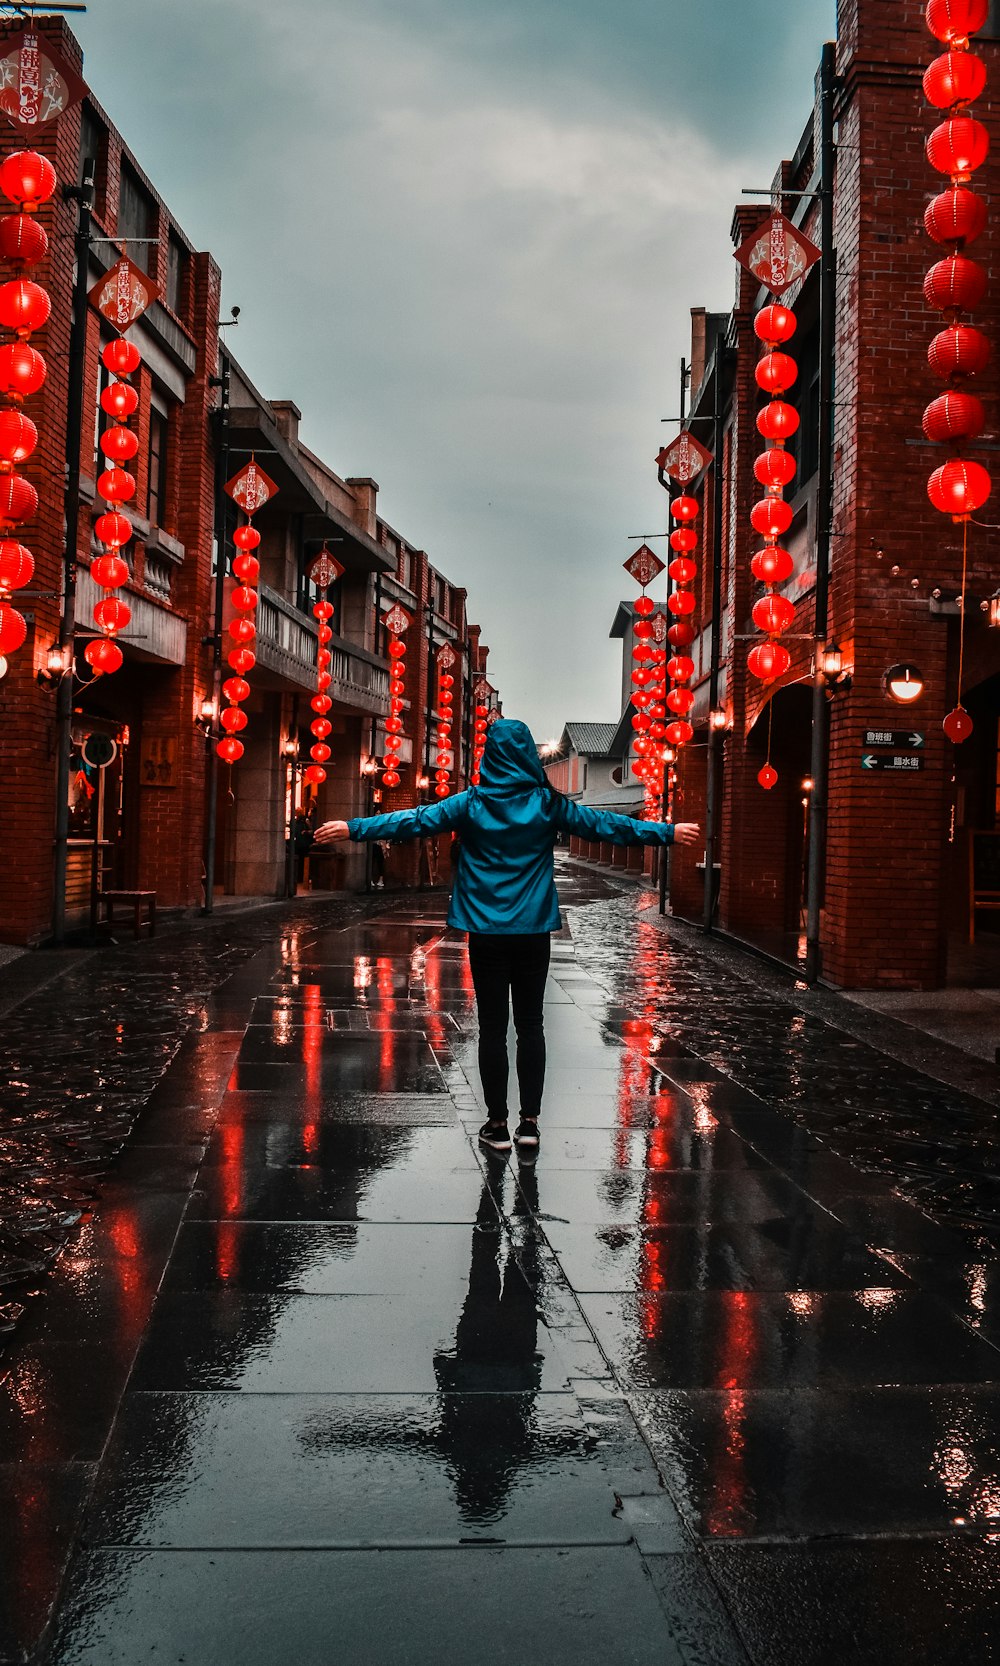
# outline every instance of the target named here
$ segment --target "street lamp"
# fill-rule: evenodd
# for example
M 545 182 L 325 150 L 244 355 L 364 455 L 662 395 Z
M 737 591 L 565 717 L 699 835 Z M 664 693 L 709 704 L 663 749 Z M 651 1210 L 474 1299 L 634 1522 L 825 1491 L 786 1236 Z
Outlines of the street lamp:
M 721 708 L 713 708 L 710 713 L 710 725 L 713 730 L 720 731 L 725 730 L 728 726 L 729 721 L 727 711 Z
M 888 697 L 899 704 L 909 705 L 918 700 L 924 691 L 924 679 L 921 671 L 911 664 L 900 664 L 887 669 L 883 679 L 883 684 Z

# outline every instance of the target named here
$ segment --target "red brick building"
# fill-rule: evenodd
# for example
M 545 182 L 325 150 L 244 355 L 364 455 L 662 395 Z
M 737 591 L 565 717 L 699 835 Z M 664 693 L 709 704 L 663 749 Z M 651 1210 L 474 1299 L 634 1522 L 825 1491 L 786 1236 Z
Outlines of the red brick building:
M 121 593 L 133 615 L 119 639 L 126 659 L 115 675 L 94 677 L 83 657 L 100 591 L 91 578 L 100 458 L 101 345 L 112 333 L 95 310 L 89 312 L 75 549 L 77 576 L 66 920 L 71 931 L 100 911 L 99 891 L 114 888 L 154 890 L 159 908 L 192 908 L 205 903 L 207 809 L 212 745 L 203 709 L 212 692 L 215 602 L 217 470 L 224 436 L 233 474 L 254 451 L 280 491 L 256 519 L 263 538 L 254 667 L 243 760 L 220 770 L 213 895 L 279 896 L 293 877 L 288 838 L 298 810 L 321 820 L 364 813 L 376 780 L 365 765 L 383 758 L 389 690 L 382 613 L 396 595 L 413 615 L 404 726 L 413 750 L 390 808 L 427 794 L 414 783 L 437 762 L 429 741 L 435 687 L 428 656 L 447 639 L 456 651 L 454 710 L 461 717 L 453 784 L 465 784 L 472 684 L 485 670 L 486 653 L 466 616 L 465 595 L 378 517 L 374 481 L 342 478 L 299 441 L 299 411 L 291 399 L 269 401 L 256 389 L 219 333 L 220 271 L 209 253 L 196 250 L 100 105 L 89 94 L 37 138 L 63 185 L 75 186 L 92 160 L 96 182 L 88 279 L 97 282 L 127 244 L 129 257 L 157 282 L 161 296 L 129 331 L 143 358 L 137 376 L 134 536 L 126 548 L 130 576 Z M 59 640 L 65 567 L 64 492 L 69 404 L 68 368 L 77 206 L 59 190 L 41 212 L 51 250 L 38 275 L 52 298 L 52 316 L 34 340 L 47 361 L 47 380 L 25 409 L 39 428 L 40 444 L 24 471 L 39 491 L 39 512 L 23 534 L 37 560 L 31 593 L 22 600 L 30 632 L 1 685 L 0 792 L 11 854 L 0 899 L 0 941 L 31 944 L 47 940 L 53 921 L 53 845 L 56 822 L 56 694 L 47 659 Z M 319 794 L 304 785 L 318 648 L 307 565 L 325 542 L 345 569 L 333 592 L 331 759 Z M 310 863 L 308 882 L 333 890 L 365 883 L 365 854 L 349 848 Z M 81 48 L 62 19 L 46 18 L 38 25 L 70 64 L 82 70 Z M 98 768 L 83 749 L 93 735 L 113 743 L 114 761 Z M 219 387 L 229 370 L 229 422 L 223 435 Z M 230 512 L 222 541 L 228 560 L 234 515 Z
M 922 70 L 939 49 L 925 28 L 923 0 L 840 0 L 836 51 L 834 231 L 837 275 L 829 637 L 842 649 L 845 676 L 829 685 L 829 814 L 821 931 L 823 976 L 844 987 L 932 988 L 960 974 L 971 930 L 974 847 L 985 889 L 999 827 L 1000 635 L 982 608 L 999 586 L 994 530 L 970 526 L 964 701 L 976 725 L 972 738 L 956 749 L 942 734 L 941 720 L 956 703 L 962 528 L 930 507 L 926 479 L 949 452 L 923 440 L 921 414 L 942 387 L 927 365 L 927 345 L 943 323 L 922 298 L 924 274 L 944 252 L 923 231 L 923 209 L 944 183 L 926 161 L 923 142 L 940 117 L 923 99 Z M 804 932 L 817 530 L 819 269 L 782 298 L 797 311 L 798 382 L 790 396 L 800 411 L 793 525 L 784 539 L 796 567 L 784 590 L 796 604 L 791 670 L 767 689 L 745 669 L 752 603 L 762 591 L 750 575 L 750 556 L 760 543 L 750 526 L 750 506 L 761 495 L 751 470 L 758 452 L 755 313 L 770 298 L 740 266 L 733 312 L 692 315 L 691 427 L 711 447 L 717 407 L 721 412 L 722 519 L 713 526 L 713 468 L 701 480 L 703 539 L 695 742 L 680 760 L 677 818 L 704 820 L 712 561 L 721 562 L 723 660 L 719 702 L 727 721 L 722 767 L 720 925 L 731 933 L 792 958 Z M 818 104 L 794 156 L 775 173 L 776 200 L 807 236 L 821 240 L 817 198 L 819 179 Z M 895 774 L 862 764 L 869 730 L 921 733 L 921 768 Z M 678 912 L 702 918 L 700 851 L 674 855 L 671 903 Z M 982 101 L 976 112 L 992 127 L 1000 104 L 1000 7 L 975 43 L 987 63 L 994 103 Z M 990 467 L 997 451 L 996 356 L 976 389 L 987 402 L 988 430 L 970 449 Z M 912 707 L 891 702 L 884 674 L 899 662 L 919 668 L 925 691 Z M 994 219 L 972 251 L 990 272 L 999 270 L 1000 228 Z M 1000 284 L 994 283 L 974 322 L 1000 340 Z M 740 204 L 731 234 L 737 246 L 771 209 Z M 778 785 L 768 794 L 757 783 L 769 729 Z M 996 161 L 976 176 L 976 188 L 991 197 Z M 994 466 L 995 492 L 980 519 L 996 521 L 1000 478 Z M 977 911 L 980 941 L 991 922 Z

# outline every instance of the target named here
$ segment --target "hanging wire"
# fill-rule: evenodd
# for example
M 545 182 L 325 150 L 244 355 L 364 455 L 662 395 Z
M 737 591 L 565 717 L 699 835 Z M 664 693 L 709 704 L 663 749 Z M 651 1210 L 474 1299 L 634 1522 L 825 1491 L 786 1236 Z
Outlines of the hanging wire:
M 964 654 L 966 623 L 966 594 L 968 551 L 968 517 L 963 522 L 962 578 L 961 583 L 961 609 L 959 643 L 958 687 L 957 706 L 962 709 L 962 697 L 964 666 Z

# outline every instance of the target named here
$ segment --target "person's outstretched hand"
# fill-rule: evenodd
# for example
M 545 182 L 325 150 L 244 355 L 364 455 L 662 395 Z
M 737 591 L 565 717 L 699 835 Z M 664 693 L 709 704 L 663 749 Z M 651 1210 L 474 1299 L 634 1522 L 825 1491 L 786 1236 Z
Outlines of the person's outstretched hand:
M 675 823 L 674 828 L 674 843 L 682 845 L 691 845 L 697 842 L 701 832 L 699 823 Z M 322 835 L 322 828 L 316 838 Z
M 323 824 L 316 830 L 314 843 L 320 845 L 349 839 L 349 831 L 347 821 L 335 820 Z

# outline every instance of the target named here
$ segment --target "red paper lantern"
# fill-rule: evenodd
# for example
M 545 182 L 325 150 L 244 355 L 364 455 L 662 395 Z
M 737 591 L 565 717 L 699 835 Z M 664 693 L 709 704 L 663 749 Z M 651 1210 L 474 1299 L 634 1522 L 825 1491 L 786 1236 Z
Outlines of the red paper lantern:
M 131 610 L 125 602 L 114 596 L 105 596 L 94 605 L 93 614 L 95 621 L 102 630 L 112 634 L 127 627 L 132 617 Z
M 102 391 L 100 399 L 101 408 L 107 414 L 118 420 L 126 420 L 137 411 L 139 400 L 138 393 L 135 388 L 125 382 L 117 381 L 112 383 Z
M 960 744 L 966 740 L 973 731 L 973 722 L 963 707 L 959 705 L 946 715 L 942 724 L 945 734 L 949 740 L 956 744 Z
M 260 568 L 259 561 L 253 555 L 241 553 L 233 557 L 232 566 L 234 575 L 244 584 L 255 584 L 259 576 Z
M 38 494 L 33 485 L 22 476 L 15 474 L 0 475 L 0 521 L 21 522 L 32 518 L 38 508 Z
M 987 470 L 978 462 L 961 459 L 951 459 L 934 471 L 929 480 L 927 489 L 930 500 L 936 509 L 957 519 L 972 514 L 986 502 L 991 492 L 991 478 Z
M 310 748 L 310 756 L 316 762 L 322 764 L 328 761 L 332 754 L 331 748 L 325 742 L 315 742 Z
M 936 196 L 925 210 L 924 224 L 929 237 L 941 244 L 970 244 L 983 232 L 987 219 L 987 205 L 984 199 L 967 187 L 955 186 Z
M 667 694 L 666 703 L 669 710 L 682 716 L 686 715 L 694 704 L 695 698 L 694 692 L 687 688 L 674 688 Z
M 761 409 L 755 422 L 759 433 L 766 439 L 777 441 L 785 441 L 794 435 L 798 429 L 800 421 L 798 413 L 795 408 L 786 402 L 775 399 Z
M 107 590 L 118 588 L 129 579 L 129 568 L 126 561 L 120 556 L 113 554 L 106 554 L 96 558 L 91 562 L 90 573 L 95 584 Z
M 777 771 L 767 762 L 759 771 L 757 777 L 758 782 L 764 790 L 770 791 L 777 782 L 779 777 Z
M 768 538 L 775 538 L 784 534 L 790 527 L 794 518 L 792 507 L 783 499 L 771 496 L 759 501 L 752 506 L 750 517 L 752 525 L 761 536 Z
M 255 639 L 257 633 L 255 624 L 250 619 L 242 617 L 232 619 L 227 627 L 228 633 L 235 643 L 242 645 L 247 645 Z
M 102 472 L 98 478 L 97 485 L 98 494 L 111 503 L 127 502 L 133 498 L 136 490 L 136 479 L 126 471 L 118 468 L 111 468 Z
M 314 604 L 312 611 L 314 617 L 322 621 L 328 621 L 333 615 L 335 611 L 333 604 L 327 600 L 321 600 Z
M 637 640 L 649 642 L 653 636 L 653 626 L 647 621 L 641 621 L 634 626 L 634 634 Z
M 667 673 L 670 679 L 675 682 L 683 682 L 688 680 L 694 673 L 695 668 L 693 660 L 689 656 L 676 655 L 669 660 L 667 667 Z
M 697 500 L 691 496 L 683 495 L 673 500 L 670 506 L 670 512 L 673 518 L 685 522 L 690 522 L 696 519 L 700 512 L 700 506 Z
M 0 655 L 7 657 L 21 647 L 27 635 L 27 624 L 22 614 L 6 602 L 0 602 Z
M 988 18 L 989 0 L 928 0 L 925 13 L 927 27 L 935 37 L 949 45 L 957 41 L 964 41 L 984 25 Z
M 969 51 L 949 51 L 937 57 L 928 67 L 923 78 L 923 89 L 928 102 L 939 109 L 948 109 L 957 104 L 969 104 L 979 98 L 986 86 L 987 72 L 983 60 Z
M 251 524 L 245 524 L 237 527 L 234 531 L 232 537 L 233 543 L 239 550 L 248 552 L 257 549 L 261 542 L 261 534 Z
M 53 197 L 57 182 L 55 170 L 47 157 L 30 150 L 23 150 L 8 155 L 0 165 L 0 191 L 11 201 L 20 205 L 31 213 L 37 212 L 38 206 Z
M 0 346 L 0 393 L 16 400 L 22 399 L 39 390 L 46 378 L 46 364 L 41 354 L 24 342 L 19 341 Z
M 693 737 L 693 726 L 685 720 L 676 720 L 667 725 L 664 737 L 671 746 L 678 747 L 688 743 Z
M 757 552 L 751 560 L 751 570 L 754 577 L 765 583 L 771 584 L 782 583 L 790 577 L 794 569 L 794 563 L 790 552 L 780 546 L 774 545 Z
M 29 584 L 33 576 L 35 568 L 34 558 L 29 550 L 17 541 L 6 539 L 0 539 L 0 591 L 11 592 L 22 588 Z
M 141 357 L 137 347 L 123 337 L 116 337 L 103 347 L 101 357 L 105 368 L 114 375 L 121 376 L 132 374 L 140 365 Z
M 450 795 L 450 787 L 444 783 L 440 783 L 435 788 L 435 794 L 440 800 Z
M 46 255 L 48 250 L 48 235 L 36 218 L 23 214 L 0 217 L 0 257 L 9 261 L 26 265 L 39 263 Z
M 399 785 L 400 777 L 398 773 L 394 770 L 387 770 L 383 778 L 384 784 L 388 788 L 393 788 Z
M 793 312 L 780 304 L 772 304 L 761 309 L 754 319 L 754 331 L 758 338 L 766 344 L 774 344 L 785 343 L 792 339 L 797 329 L 797 321 Z
M 34 423 L 15 409 L 2 409 L 0 413 L 0 459 L 13 466 L 24 462 L 32 455 L 38 443 L 38 431 Z
M 697 564 L 692 560 L 686 557 L 678 557 L 671 562 L 668 567 L 668 576 L 678 584 L 690 584 L 697 575 Z
M 94 527 L 95 535 L 99 541 L 113 548 L 117 548 L 127 543 L 133 536 L 133 527 L 129 518 L 113 511 L 99 516 Z
M 642 618 L 647 618 L 652 615 L 655 609 L 655 605 L 652 599 L 645 595 L 641 595 L 634 603 L 634 610 L 637 615 Z M 442 686 L 445 680 L 442 679 Z
M 99 443 L 100 449 L 108 459 L 116 463 L 125 462 L 133 458 L 138 453 L 139 443 L 137 434 L 125 426 L 115 425 L 105 430 L 100 436 Z
M 406 647 L 405 643 L 398 639 L 393 639 L 389 644 L 388 651 L 389 657 L 393 659 L 400 660 L 405 656 L 406 651 Z
M 981 433 L 985 423 L 985 412 L 981 401 L 972 394 L 952 389 L 936 399 L 925 410 L 923 420 L 923 431 L 928 440 L 939 443 L 962 439 L 973 439 Z
M 255 589 L 246 585 L 234 587 L 231 597 L 232 606 L 239 612 L 247 614 L 252 613 L 258 608 L 258 595 Z
M 248 720 L 247 713 L 238 705 L 230 705 L 221 712 L 219 720 L 222 728 L 228 733 L 234 733 L 241 730 L 247 726 Z
M 222 760 L 231 764 L 237 762 L 243 757 L 245 750 L 244 743 L 234 736 L 226 735 L 217 743 L 216 750 L 218 755 Z
M 980 330 L 968 324 L 955 324 L 939 332 L 930 343 L 928 350 L 928 361 L 932 370 L 946 381 L 954 377 L 976 375 L 986 367 L 991 357 L 991 342 Z
M 697 532 L 689 527 L 678 527 L 670 535 L 669 542 L 672 549 L 679 553 L 689 552 L 697 547 L 698 537 Z M 653 602 L 649 602 L 652 611 Z
M 929 306 L 941 311 L 973 311 L 986 293 L 987 273 L 979 263 L 964 255 L 955 254 L 938 262 L 927 272 L 924 283 L 924 296 Z
M 696 605 L 694 595 L 689 591 L 682 590 L 673 592 L 667 599 L 667 606 L 672 615 L 685 616 L 692 614 Z
M 796 461 L 792 453 L 781 447 L 775 446 L 758 455 L 754 463 L 754 474 L 759 483 L 772 490 L 779 490 L 789 485 L 793 480 L 797 471 Z
M 751 674 L 766 683 L 770 683 L 786 673 L 790 667 L 791 657 L 789 650 L 781 644 L 768 641 L 754 646 L 750 651 L 747 658 L 747 664 Z
M 760 359 L 755 368 L 755 378 L 758 386 L 764 391 L 770 394 L 784 393 L 793 386 L 798 377 L 798 365 L 790 355 L 780 352 L 770 352 Z
M 667 639 L 674 648 L 683 648 L 691 645 L 695 641 L 696 631 L 694 625 L 689 621 L 679 619 L 669 626 L 667 633 Z
M 320 765 L 314 764 L 307 767 L 304 773 L 304 780 L 312 785 L 320 785 L 327 780 L 327 772 Z M 387 775 L 385 779 L 387 784 L 398 784 L 398 776 L 395 782 L 390 783 Z
M 251 691 L 249 683 L 241 676 L 235 676 L 224 680 L 222 687 L 223 694 L 228 701 L 234 704 L 239 703 L 249 698 Z
M 14 330 L 21 334 L 26 334 L 43 326 L 51 313 L 51 302 L 47 291 L 34 282 L 24 279 L 15 279 L 0 285 L 0 325 Z
M 314 712 L 324 715 L 332 709 L 333 701 L 328 695 L 322 694 L 318 694 L 311 697 L 310 705 Z
M 762 631 L 770 635 L 778 634 L 787 628 L 793 622 L 795 613 L 794 604 L 787 598 L 778 594 L 769 594 L 755 602 L 752 609 L 753 624 Z
M 118 671 L 123 663 L 124 656 L 119 646 L 105 637 L 89 641 L 84 650 L 84 659 L 96 673 L 109 675 Z
M 240 646 L 230 650 L 227 656 L 227 663 L 241 678 L 256 666 L 256 654 L 246 646 Z
M 926 142 L 927 159 L 935 170 L 951 178 L 954 183 L 963 183 L 986 161 L 990 147 L 989 135 L 985 126 L 975 118 L 968 116 L 957 116 L 940 123 L 929 136 Z

